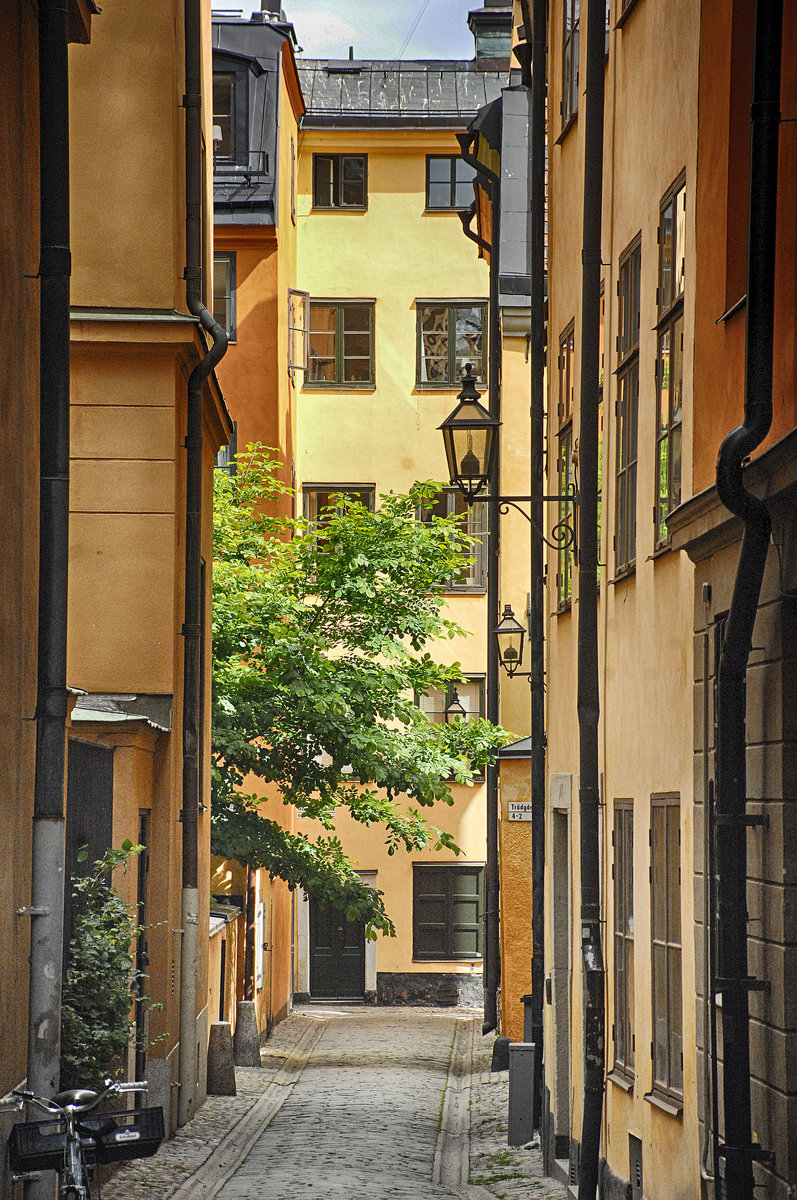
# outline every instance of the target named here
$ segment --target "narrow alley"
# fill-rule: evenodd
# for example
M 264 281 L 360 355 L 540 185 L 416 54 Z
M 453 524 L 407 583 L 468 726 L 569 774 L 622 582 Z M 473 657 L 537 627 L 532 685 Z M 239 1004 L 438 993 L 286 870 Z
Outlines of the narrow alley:
M 489 1072 L 493 1038 L 481 1037 L 481 1017 L 471 1010 L 383 1008 L 329 1004 L 301 1006 L 277 1028 L 262 1050 L 262 1068 L 236 1068 L 238 1094 L 234 1097 L 210 1097 L 200 1113 L 152 1158 L 128 1165 L 103 1187 L 104 1200 L 290 1200 L 301 1197 L 307 1200 L 434 1200 L 453 1196 L 479 1198 L 564 1197 L 564 1187 L 543 1176 L 540 1152 L 534 1147 L 513 1149 L 506 1146 L 507 1072 Z

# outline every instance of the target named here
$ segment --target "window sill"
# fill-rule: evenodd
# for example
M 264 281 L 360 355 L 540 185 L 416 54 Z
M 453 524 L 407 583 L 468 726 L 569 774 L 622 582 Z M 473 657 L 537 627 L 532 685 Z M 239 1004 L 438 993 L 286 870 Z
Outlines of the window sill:
M 635 576 L 636 570 L 636 563 L 634 562 L 617 572 L 613 578 L 609 582 L 613 586 L 624 582 Z
M 475 595 L 482 596 L 486 594 L 486 587 L 483 585 L 477 585 L 471 586 L 464 585 L 460 586 L 444 586 L 442 594 L 447 595 Z
M 674 1096 L 670 1096 L 654 1091 L 644 1094 L 644 1099 L 652 1105 L 672 1117 L 678 1119 L 682 1119 L 683 1107 L 683 1102 L 682 1098 Z
M 554 615 L 559 616 L 570 613 L 572 609 L 572 600 L 569 599 L 560 603 L 554 613 Z
M 313 205 L 311 208 L 311 213 L 357 213 L 361 214 L 368 211 L 368 206 L 344 205 L 323 206 Z
M 354 384 L 352 383 L 319 383 L 305 382 L 302 386 L 302 390 L 317 392 L 322 392 L 349 393 L 353 394 L 365 392 L 375 392 L 377 386 L 373 383 Z
M 466 958 L 443 958 L 413 957 L 412 961 L 415 963 L 422 963 L 426 964 L 431 963 L 439 965 L 475 965 L 480 964 L 484 961 L 482 956 Z
M 672 552 L 673 548 L 671 543 L 668 539 L 668 541 L 657 546 L 650 558 L 650 559 L 654 561 L 663 557 Z
M 633 1094 L 635 1083 L 634 1078 L 627 1075 L 618 1068 L 614 1068 L 607 1076 L 607 1080 L 611 1082 L 616 1086 L 627 1093 Z
M 455 382 L 448 382 L 435 384 L 429 383 L 416 382 L 414 392 L 458 392 L 463 384 Z M 477 385 L 480 384 L 480 380 L 476 380 Z
M 456 206 L 444 207 L 440 206 L 438 207 L 426 207 L 424 210 L 424 215 L 447 215 L 463 213 L 468 211 L 468 206 L 454 207 Z
M 568 118 L 555 142 L 554 145 L 561 145 L 571 130 L 576 125 L 578 114 L 578 109 Z

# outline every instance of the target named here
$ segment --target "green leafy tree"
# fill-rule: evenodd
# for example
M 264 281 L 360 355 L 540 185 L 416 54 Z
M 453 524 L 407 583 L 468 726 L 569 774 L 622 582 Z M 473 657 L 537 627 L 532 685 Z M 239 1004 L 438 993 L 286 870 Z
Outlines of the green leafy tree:
M 99 1087 L 104 1078 L 120 1072 L 126 1065 L 126 1054 L 135 1029 L 131 1014 L 134 1001 L 144 981 L 136 972 L 133 955 L 134 940 L 139 933 L 135 911 L 120 898 L 112 884 L 112 872 L 119 867 L 126 871 L 130 859 L 145 848 L 126 840 L 120 849 L 109 849 L 102 858 L 94 863 L 87 874 L 72 878 L 74 916 L 62 1002 L 61 1025 L 61 1088 Z M 84 847 L 79 853 L 79 861 L 86 861 L 86 851 Z
M 482 719 L 432 725 L 416 704 L 414 696 L 463 678 L 460 665 L 441 666 L 425 648 L 430 641 L 464 633 L 444 612 L 443 582 L 469 563 L 470 545 L 457 518 L 416 519 L 419 507 L 428 507 L 441 485 L 417 484 L 408 495 L 386 494 L 374 513 L 355 499 L 338 496 L 315 526 L 302 519 L 279 519 L 269 515 L 289 491 L 275 479 L 278 465 L 258 446 L 237 457 L 237 474 L 216 473 L 214 511 L 213 639 L 213 852 L 253 867 L 261 866 L 352 919 L 365 919 L 368 936 L 395 932 L 379 892 L 362 883 L 335 834 L 335 813 L 344 808 L 358 823 L 383 827 L 389 853 L 426 847 L 457 849 L 450 835 L 426 820 L 419 809 L 453 802 L 449 780 L 469 785 L 509 735 Z M 316 838 L 290 833 L 258 813 L 258 804 L 266 792 L 294 805 L 301 815 L 319 821 L 325 833 Z

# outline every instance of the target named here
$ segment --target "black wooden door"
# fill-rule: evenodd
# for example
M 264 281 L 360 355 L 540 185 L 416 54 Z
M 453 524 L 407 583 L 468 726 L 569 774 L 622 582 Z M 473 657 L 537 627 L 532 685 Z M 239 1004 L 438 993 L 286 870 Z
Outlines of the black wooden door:
M 365 988 L 365 944 L 364 921 L 349 921 L 338 911 L 321 907 L 316 901 L 310 900 L 310 994 L 315 999 L 363 999 Z
M 72 877 L 87 874 L 111 845 L 113 817 L 113 774 L 114 752 L 110 748 L 70 739 L 68 749 L 65 875 L 64 946 L 68 946 L 72 931 Z M 87 847 L 87 858 L 79 862 L 79 852 L 83 846 Z

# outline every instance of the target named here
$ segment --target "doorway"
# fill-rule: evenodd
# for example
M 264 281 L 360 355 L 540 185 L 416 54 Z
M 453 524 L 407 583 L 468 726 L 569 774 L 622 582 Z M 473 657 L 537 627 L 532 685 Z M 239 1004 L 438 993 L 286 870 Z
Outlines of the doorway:
M 323 908 L 316 900 L 310 899 L 310 994 L 313 999 L 350 1000 L 363 1000 L 365 992 L 365 926 L 363 921 L 350 921 L 337 910 Z

